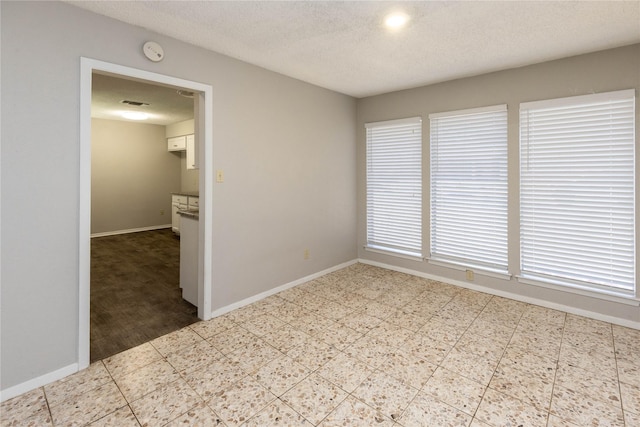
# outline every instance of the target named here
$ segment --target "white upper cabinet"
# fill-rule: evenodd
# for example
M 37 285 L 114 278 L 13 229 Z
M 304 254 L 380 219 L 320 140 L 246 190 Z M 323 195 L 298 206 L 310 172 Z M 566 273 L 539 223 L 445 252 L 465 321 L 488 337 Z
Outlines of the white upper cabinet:
M 187 136 L 178 136 L 176 137 L 169 138 L 167 139 L 168 143 L 168 151 L 182 151 L 186 150 L 187 140 Z
M 191 134 L 186 136 L 186 169 L 198 169 L 195 142 L 195 135 Z

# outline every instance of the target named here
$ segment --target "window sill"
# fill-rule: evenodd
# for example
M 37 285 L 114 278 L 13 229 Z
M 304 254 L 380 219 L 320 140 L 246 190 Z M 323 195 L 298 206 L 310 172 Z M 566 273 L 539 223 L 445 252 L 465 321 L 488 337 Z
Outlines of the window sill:
M 633 306 L 640 306 L 640 299 L 631 295 L 620 292 L 590 288 L 576 284 L 553 280 L 532 275 L 517 275 L 518 282 L 529 285 L 541 287 L 558 291 L 575 294 L 623 304 Z
M 424 262 L 424 258 L 420 254 L 416 254 L 409 252 L 399 250 L 395 250 L 388 248 L 384 248 L 372 246 L 364 246 L 365 250 L 370 252 L 397 257 L 414 261 Z
M 505 271 L 498 270 L 494 270 L 486 267 L 469 264 L 457 263 L 449 260 L 445 260 L 434 258 L 427 258 L 427 263 L 434 265 L 449 268 L 460 271 L 472 270 L 476 274 L 499 279 L 505 280 L 509 280 L 513 277 L 511 274 Z

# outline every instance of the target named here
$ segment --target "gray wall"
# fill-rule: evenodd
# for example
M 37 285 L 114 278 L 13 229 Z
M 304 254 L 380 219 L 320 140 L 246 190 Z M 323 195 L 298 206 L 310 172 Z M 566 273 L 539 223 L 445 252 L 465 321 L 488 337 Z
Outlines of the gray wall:
M 214 186 L 213 215 L 212 246 L 213 279 L 212 306 L 216 309 L 355 258 L 356 252 L 355 99 L 338 94 L 58 2 L 1 2 L 2 95 L 1 218 L 2 275 L 1 304 L 1 386 L 3 390 L 77 363 L 79 262 L 78 231 L 80 57 L 83 56 L 213 85 L 213 168 L 225 170 L 225 183 Z M 143 42 L 153 39 L 163 45 L 166 57 L 161 63 L 151 63 L 140 53 Z M 310 260 L 303 260 L 304 248 L 310 248 Z
M 421 116 L 423 120 L 423 163 L 424 167 L 423 184 L 424 199 L 423 216 L 423 248 L 429 248 L 429 125 L 428 114 L 433 113 L 501 104 L 508 104 L 509 174 L 509 261 L 510 273 L 519 273 L 519 209 L 518 198 L 519 138 L 518 123 L 519 103 L 530 101 L 625 89 L 636 89 L 636 97 L 640 88 L 640 44 L 626 47 L 585 55 L 413 89 L 358 100 L 357 128 L 358 136 L 358 245 L 360 258 L 460 281 L 465 281 L 465 272 L 436 266 L 423 262 L 416 262 L 370 252 L 362 249 L 366 242 L 366 170 L 365 166 L 366 146 L 364 124 L 370 122 L 416 116 Z M 640 323 L 640 308 L 519 283 L 515 278 L 509 281 L 485 277 L 476 273 L 475 283 L 497 290 L 548 301 Z M 636 135 L 640 135 L 640 115 L 636 119 L 637 128 Z M 636 108 L 636 113 L 640 114 L 640 108 Z
M 91 222 L 91 233 L 109 232 L 171 224 L 171 192 L 181 190 L 181 161 L 180 156 L 168 151 L 165 135 L 165 126 L 112 120 L 92 119 L 91 137 L 92 151 Z

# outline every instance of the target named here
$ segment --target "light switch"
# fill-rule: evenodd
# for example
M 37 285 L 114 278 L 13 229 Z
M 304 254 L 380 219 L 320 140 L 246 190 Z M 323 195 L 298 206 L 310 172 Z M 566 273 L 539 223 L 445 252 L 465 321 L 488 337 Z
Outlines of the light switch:
M 224 174 L 223 170 L 217 170 L 216 173 L 216 182 L 219 183 L 223 183 L 224 181 Z

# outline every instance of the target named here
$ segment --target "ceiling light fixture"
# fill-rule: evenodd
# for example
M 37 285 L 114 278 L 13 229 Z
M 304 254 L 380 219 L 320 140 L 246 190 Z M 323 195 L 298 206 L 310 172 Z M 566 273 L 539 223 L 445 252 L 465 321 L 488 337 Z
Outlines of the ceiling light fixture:
M 387 16 L 384 21 L 385 26 L 390 29 L 397 29 L 401 28 L 406 25 L 409 20 L 409 16 L 403 13 L 394 13 Z
M 130 111 L 125 111 L 121 113 L 121 117 L 131 120 L 146 120 L 149 118 L 149 114 L 144 112 Z

